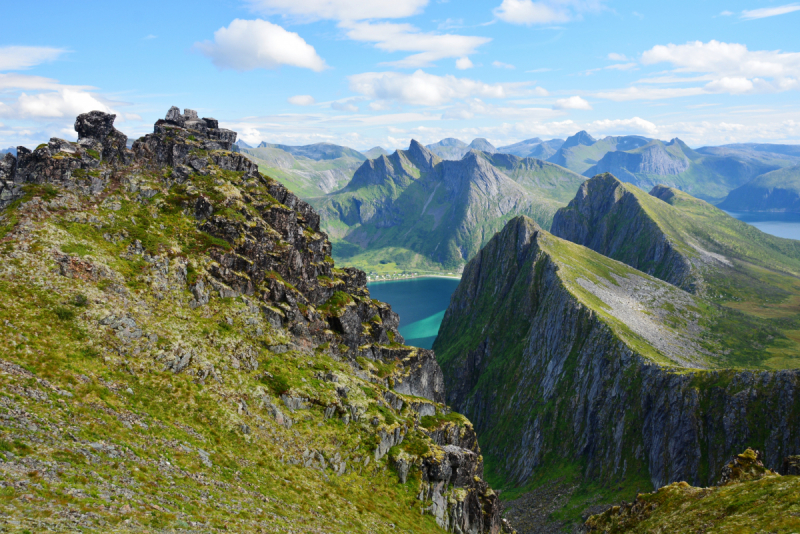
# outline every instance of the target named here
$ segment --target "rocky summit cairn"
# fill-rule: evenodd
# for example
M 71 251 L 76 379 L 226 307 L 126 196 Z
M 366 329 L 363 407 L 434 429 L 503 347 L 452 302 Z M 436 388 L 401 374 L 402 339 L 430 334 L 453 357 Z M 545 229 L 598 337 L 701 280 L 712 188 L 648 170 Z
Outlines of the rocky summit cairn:
M 769 476 L 776 476 L 775 472 L 765 467 L 762 460 L 762 455 L 760 451 L 748 448 L 744 453 L 736 455 L 727 465 L 723 467 L 720 480 L 717 485 L 721 486 L 753 480 L 757 480 Z

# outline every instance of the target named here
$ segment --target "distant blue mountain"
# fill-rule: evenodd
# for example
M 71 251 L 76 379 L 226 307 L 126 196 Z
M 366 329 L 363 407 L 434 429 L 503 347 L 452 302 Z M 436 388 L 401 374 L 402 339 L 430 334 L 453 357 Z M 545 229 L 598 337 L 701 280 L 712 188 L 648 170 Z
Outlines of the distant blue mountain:
M 15 156 L 16 156 L 17 152 L 17 149 L 14 147 L 10 147 L 6 149 L 0 149 L 0 155 L 8 153 L 10 153 Z

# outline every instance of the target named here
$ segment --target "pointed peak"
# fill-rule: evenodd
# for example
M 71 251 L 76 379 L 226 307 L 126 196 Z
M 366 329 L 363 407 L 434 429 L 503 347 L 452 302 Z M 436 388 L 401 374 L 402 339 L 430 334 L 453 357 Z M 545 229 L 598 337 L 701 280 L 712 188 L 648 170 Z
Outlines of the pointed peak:
M 571 136 L 564 142 L 562 148 L 569 148 L 573 146 L 583 145 L 590 146 L 596 143 L 596 141 L 589 133 L 583 130 Z
M 427 168 L 431 168 L 434 164 L 437 157 L 435 154 L 416 140 L 412 138 L 407 154 L 414 164 Z

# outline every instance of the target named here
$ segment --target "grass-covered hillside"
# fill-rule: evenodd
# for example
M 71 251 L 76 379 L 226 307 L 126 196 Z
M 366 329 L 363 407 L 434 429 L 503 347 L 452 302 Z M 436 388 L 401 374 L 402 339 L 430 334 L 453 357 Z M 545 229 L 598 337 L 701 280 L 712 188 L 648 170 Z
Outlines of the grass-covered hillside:
M 482 456 L 470 421 L 445 407 L 441 372 L 430 351 L 405 346 L 397 330 L 398 318 L 386 304 L 370 299 L 363 272 L 336 268 L 316 213 L 283 186 L 257 172 L 252 162 L 230 151 L 236 133 L 217 128 L 216 121 L 173 109 L 152 133 L 125 150 L 125 136 L 113 129 L 113 117 L 98 112 L 78 117 L 80 143 L 53 140 L 15 161 L 15 184 L 2 188 L 13 200 L 0 214 L 0 522 L 10 532 L 80 531 L 85 532 L 498 532 L 501 528 L 497 498 L 482 479 Z
M 701 485 L 715 482 L 729 456 L 751 445 L 765 451 L 765 464 L 774 468 L 795 451 L 800 434 L 800 398 L 797 391 L 798 370 L 780 370 L 795 366 L 799 356 L 795 343 L 770 322 L 718 304 L 703 295 L 691 293 L 588 248 L 553 236 L 522 216 L 511 221 L 467 266 L 443 320 L 434 348 L 445 374 L 449 402 L 473 421 L 484 450 L 489 481 L 502 490 L 518 529 L 569 528 L 607 505 L 677 480 Z M 541 498 L 552 504 L 531 506 Z
M 800 344 L 800 242 L 768 235 L 708 204 L 677 190 L 660 186 L 648 193 L 607 174 L 597 176 L 584 184 L 575 199 L 554 217 L 553 231 L 556 235 L 580 244 L 697 294 L 703 295 L 711 301 L 742 313 L 741 324 L 761 324 L 774 331 L 770 336 L 783 342 L 770 345 L 765 354 L 773 354 L 772 367 L 796 368 Z
M 696 152 L 677 138 L 667 142 L 653 140 L 645 145 L 628 150 L 619 148 L 615 151 L 607 153 L 592 167 L 584 171 L 584 175 L 588 177 L 607 172 L 613 174 L 623 181 L 631 183 L 643 189 L 649 189 L 660 184 L 679 189 L 697 197 L 712 201 L 718 201 L 724 199 L 728 192 L 762 174 L 779 168 L 781 162 L 777 160 L 768 160 L 739 157 L 735 155 L 719 155 Z
M 730 192 L 725 200 L 717 206 L 729 211 L 763 211 L 800 213 L 800 165 L 792 167 L 773 171 L 765 174 Z
M 277 180 L 302 198 L 307 199 L 324 195 L 342 188 L 351 180 L 354 173 L 367 157 L 354 149 L 326 143 L 304 146 L 290 146 L 262 143 L 256 148 L 240 148 L 240 151 L 257 164 L 261 172 Z
M 323 229 L 334 239 L 334 257 L 339 261 L 370 271 L 423 270 L 454 271 L 459 269 L 512 217 L 524 213 L 548 227 L 556 210 L 568 201 L 583 181 L 582 177 L 558 166 L 537 160 L 472 151 L 458 161 L 444 161 L 414 140 L 409 150 L 367 161 L 356 173 L 347 187 L 322 199 L 312 201 L 321 213 Z
M 716 486 L 699 488 L 691 486 L 685 482 L 677 482 L 661 488 L 656 492 L 638 495 L 634 501 L 615 506 L 603 513 L 589 518 L 587 525 L 587 532 L 615 534 L 620 533 L 680 533 L 713 532 L 721 534 L 747 532 L 795 532 L 800 530 L 800 505 L 796 497 L 800 491 L 800 473 L 795 471 L 789 476 L 782 476 L 763 467 L 755 450 L 747 449 L 744 453 L 736 456 L 727 466 L 727 476 Z

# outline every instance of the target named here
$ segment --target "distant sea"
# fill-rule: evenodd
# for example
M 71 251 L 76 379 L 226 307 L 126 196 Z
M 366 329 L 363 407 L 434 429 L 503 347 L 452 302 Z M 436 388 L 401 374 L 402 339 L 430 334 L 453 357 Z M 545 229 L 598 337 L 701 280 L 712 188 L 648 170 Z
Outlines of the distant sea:
M 728 214 L 753 226 L 766 233 L 776 236 L 789 239 L 800 240 L 800 213 L 757 212 L 727 212 Z
M 394 311 L 400 315 L 400 332 L 408 345 L 430 349 L 438 333 L 439 326 L 449 305 L 450 299 L 460 280 L 454 278 L 432 277 L 405 280 L 372 282 L 368 283 L 368 288 L 372 297 L 381 301 L 389 303 Z

